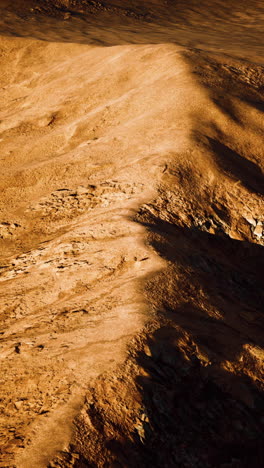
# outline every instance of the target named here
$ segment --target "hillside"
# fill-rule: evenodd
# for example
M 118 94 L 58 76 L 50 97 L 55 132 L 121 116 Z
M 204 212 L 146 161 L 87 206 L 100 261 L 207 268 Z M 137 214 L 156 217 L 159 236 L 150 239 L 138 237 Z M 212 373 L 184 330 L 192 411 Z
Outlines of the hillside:
M 181 468 L 260 468 L 264 463 L 263 439 L 264 411 L 263 383 L 264 361 L 263 325 L 264 163 L 263 138 L 264 83 L 263 48 L 264 7 L 261 1 L 168 1 L 2 1 L 0 6 L 1 94 L 0 138 L 1 158 L 0 189 L 1 427 L 0 467 L 12 468 L 154 467 Z

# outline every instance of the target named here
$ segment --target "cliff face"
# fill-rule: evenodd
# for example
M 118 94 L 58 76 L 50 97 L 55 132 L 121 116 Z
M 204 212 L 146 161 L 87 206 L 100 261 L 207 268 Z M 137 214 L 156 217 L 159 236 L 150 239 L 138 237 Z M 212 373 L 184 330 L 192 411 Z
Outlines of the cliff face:
M 0 7 L 1 92 L 0 141 L 1 167 L 0 181 L 1 317 L 1 467 L 79 467 L 257 467 L 263 466 L 263 263 L 264 222 L 263 205 L 263 108 L 263 5 L 259 2 L 166 2 L 2 1 Z

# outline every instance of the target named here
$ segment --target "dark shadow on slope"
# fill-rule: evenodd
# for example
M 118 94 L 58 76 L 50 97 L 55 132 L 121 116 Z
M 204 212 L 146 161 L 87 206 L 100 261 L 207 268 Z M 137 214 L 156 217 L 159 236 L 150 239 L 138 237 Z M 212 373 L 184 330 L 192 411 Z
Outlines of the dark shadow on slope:
M 264 345 L 264 339 L 259 326 L 264 326 L 264 314 L 263 310 L 264 298 L 264 278 L 262 273 L 264 268 L 264 247 L 253 243 L 240 241 L 232 239 L 225 234 L 213 235 L 194 227 L 190 229 L 177 226 L 158 219 L 151 223 L 145 223 L 146 227 L 150 229 L 151 243 L 161 256 L 171 263 L 171 289 L 165 293 L 166 300 L 165 304 L 168 309 L 173 308 L 168 299 L 174 300 L 174 290 L 173 285 L 179 284 L 181 288 L 181 298 L 184 298 L 185 307 L 196 298 L 196 293 L 201 289 L 205 294 L 209 305 L 217 308 L 221 313 L 224 323 L 236 328 L 244 321 L 245 337 L 254 340 L 258 335 L 257 344 Z M 250 338 L 251 327 L 253 331 Z M 247 316 L 248 320 L 242 318 Z
M 263 396 L 246 377 L 233 377 L 213 363 L 204 366 L 196 356 L 196 347 L 189 342 L 179 347 L 179 340 L 183 341 L 180 332 L 172 326 L 157 330 L 147 344 L 152 356 L 139 355 L 139 363 L 150 376 L 138 379 L 138 384 L 143 396 L 144 407 L 146 415 L 140 440 L 136 445 L 144 463 L 140 464 L 140 456 L 138 456 L 139 466 L 153 466 L 209 468 L 216 467 L 255 467 L 264 466 L 264 451 L 262 442 L 263 424 L 262 418 L 264 406 Z M 247 403 L 240 395 L 233 395 L 236 387 L 249 398 Z M 133 457 L 133 449 L 129 455 Z M 137 465 L 130 463 L 131 467 Z
M 152 286 L 161 300 L 160 308 L 162 317 L 170 321 L 170 325 L 158 329 L 148 340 L 149 353 L 140 352 L 138 362 L 150 376 L 138 379 L 138 384 L 143 397 L 146 416 L 141 436 L 135 435 L 135 446 L 127 449 L 133 461 L 125 466 L 186 467 L 258 468 L 264 464 L 263 430 L 264 420 L 264 395 L 261 389 L 262 383 L 251 380 L 246 373 L 262 372 L 256 359 L 244 350 L 246 345 L 264 348 L 264 315 L 263 310 L 264 296 L 263 287 L 264 249 L 259 245 L 233 240 L 224 235 L 219 237 L 196 229 L 183 229 L 157 219 L 145 224 L 150 231 L 151 243 L 161 256 L 170 262 L 170 267 Z M 242 355 L 241 366 L 236 368 L 236 372 L 228 372 L 222 363 L 236 361 Z M 215 311 L 219 311 L 219 318 L 212 317 Z
M 257 110 L 261 112 L 264 112 L 264 102 L 250 99 L 247 99 L 246 102 L 248 104 Z
M 213 97 L 212 95 L 212 100 L 224 114 L 227 118 L 231 118 L 235 123 L 240 124 L 241 124 L 241 120 L 239 116 L 231 99 L 229 98 L 223 98 L 222 96 L 218 97 Z
M 243 184 L 246 188 L 255 192 L 262 195 L 264 194 L 264 175 L 261 169 L 253 162 L 242 156 L 237 152 L 233 150 L 219 141 L 208 137 L 208 139 L 210 146 L 214 152 L 214 156 L 219 166 L 222 170 L 230 175 Z

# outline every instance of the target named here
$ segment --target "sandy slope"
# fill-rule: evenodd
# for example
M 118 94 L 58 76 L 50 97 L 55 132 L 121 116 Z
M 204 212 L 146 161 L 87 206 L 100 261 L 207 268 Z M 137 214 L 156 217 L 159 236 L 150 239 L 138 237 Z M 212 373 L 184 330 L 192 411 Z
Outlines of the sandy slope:
M 202 2 L 201 8 L 182 2 L 151 3 L 122 5 L 117 2 L 75 2 L 61 9 L 56 2 L 16 2 L 1 2 L 1 106 L 0 129 L 1 166 L 0 229 L 1 257 L 1 385 L 2 467 L 166 466 L 171 467 L 262 467 L 263 395 L 263 167 L 263 79 L 261 31 L 264 7 L 258 2 L 247 2 L 247 10 L 238 1 L 228 7 L 221 2 Z

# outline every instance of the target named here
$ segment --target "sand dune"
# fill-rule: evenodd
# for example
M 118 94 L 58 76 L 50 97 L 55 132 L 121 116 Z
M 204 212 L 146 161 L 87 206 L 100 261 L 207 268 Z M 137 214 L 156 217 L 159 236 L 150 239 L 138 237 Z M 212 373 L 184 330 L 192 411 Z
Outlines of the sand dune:
M 94 1 L 2 1 L 0 4 L 1 92 L 0 141 L 1 156 L 0 191 L 1 417 L 1 466 L 22 468 L 61 467 L 259 467 L 263 465 L 263 270 L 264 216 L 263 89 L 264 9 L 261 1 L 189 1 L 100 2 Z

